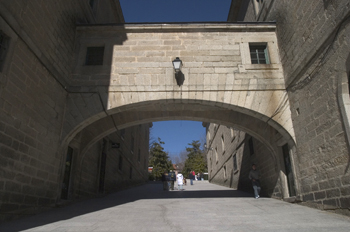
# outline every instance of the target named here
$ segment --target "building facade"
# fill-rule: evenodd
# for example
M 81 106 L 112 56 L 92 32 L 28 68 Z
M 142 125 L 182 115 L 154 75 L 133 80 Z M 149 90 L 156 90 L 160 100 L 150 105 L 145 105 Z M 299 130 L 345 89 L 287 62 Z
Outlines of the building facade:
M 295 183 L 292 164 L 289 158 L 289 151 L 288 144 L 284 144 L 283 149 L 281 149 L 281 153 L 276 156 L 262 143 L 257 139 L 242 131 L 238 130 L 233 127 L 212 123 L 206 123 L 206 138 L 208 170 L 208 180 L 213 183 L 239 190 L 250 192 L 253 190 L 249 176 L 252 164 L 256 164 L 261 176 L 261 184 L 262 190 L 261 195 L 271 197 L 278 199 L 287 199 L 290 201 L 295 199 L 296 193 L 294 183 Z
M 27 215 L 74 199 L 95 196 L 147 181 L 149 123 L 120 130 L 115 130 L 104 136 L 86 141 L 82 134 L 78 135 L 64 148 L 59 149 L 64 129 L 63 120 L 70 113 L 76 111 L 85 104 L 94 93 L 77 93 L 69 92 L 67 87 L 74 85 L 72 77 L 72 62 L 75 56 L 75 48 L 76 24 L 124 23 L 124 20 L 118 0 L 108 1 L 87 0 L 69 1 L 18 1 L 6 0 L 0 2 L 0 146 L 0 220 L 7 220 L 23 215 Z M 71 95 L 83 96 L 83 100 L 72 109 L 67 109 Z
M 228 20 L 232 22 L 238 21 L 261 22 L 275 21 L 277 25 L 277 34 L 281 60 L 283 67 L 287 90 L 291 106 L 292 119 L 296 137 L 296 151 L 289 153 L 294 177 L 294 185 L 296 193 L 300 200 L 312 206 L 327 210 L 332 210 L 349 215 L 350 199 L 350 175 L 349 166 L 350 162 L 349 141 L 349 102 L 350 48 L 348 41 L 350 34 L 350 3 L 346 0 L 333 1 L 329 0 L 318 1 L 256 0 L 243 1 L 239 0 L 233 0 Z M 265 154 L 264 150 L 254 149 L 258 156 Z M 231 148 L 230 155 L 240 151 L 235 148 Z M 221 142 L 217 140 L 213 147 L 220 147 Z M 223 183 L 224 178 L 221 178 L 212 182 Z M 261 163 L 254 159 L 250 162 L 257 162 L 261 168 Z M 229 128 L 222 134 L 229 133 Z M 263 177 L 270 178 L 270 174 Z M 279 148 L 284 151 L 283 146 Z
M 188 24 L 149 24 L 125 25 L 118 0 L 42 1 L 5 0 L 0 2 L 0 173 L 1 219 L 8 219 L 59 204 L 64 200 L 88 197 L 147 181 L 148 144 L 150 123 L 159 120 L 191 120 L 211 122 L 208 126 L 210 151 L 211 165 L 209 170 L 211 181 L 238 189 L 249 189 L 247 175 L 252 161 L 257 164 L 263 175 L 262 185 L 266 195 L 286 199 L 291 197 L 323 208 L 347 212 L 349 207 L 349 103 L 349 2 L 345 0 L 335 1 L 233 0 L 228 23 Z M 182 83 L 176 81 L 171 61 L 180 56 L 183 62 Z M 230 23 L 236 21 L 246 21 L 255 23 Z

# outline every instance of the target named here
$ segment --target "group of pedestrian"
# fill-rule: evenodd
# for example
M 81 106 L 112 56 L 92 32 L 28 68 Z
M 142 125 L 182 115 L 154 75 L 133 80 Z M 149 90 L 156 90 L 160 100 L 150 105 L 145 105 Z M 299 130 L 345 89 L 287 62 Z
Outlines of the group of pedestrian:
M 178 190 L 184 190 L 182 186 L 187 184 L 187 182 L 183 175 L 180 173 L 177 174 L 175 178 L 175 173 L 173 172 L 167 173 L 169 172 L 164 172 L 161 179 L 163 183 L 163 190 L 166 191 L 170 190 L 174 190 L 174 181 L 176 180 L 178 186 Z
M 163 183 L 163 190 L 165 191 L 170 190 L 174 190 L 174 181 L 176 181 L 176 179 L 175 172 L 164 172 L 162 175 L 161 179 Z
M 257 169 L 255 164 L 253 164 L 252 167 L 251 171 L 249 173 L 249 179 L 251 180 L 253 189 L 254 191 L 254 195 L 256 199 L 260 198 L 260 193 L 261 189 L 260 182 L 260 173 Z M 165 172 L 162 174 L 163 190 L 167 190 L 171 189 L 174 190 L 174 172 L 169 173 Z M 186 178 L 180 173 L 179 172 L 176 176 L 177 186 L 178 184 L 178 190 L 184 190 L 182 186 L 187 184 Z M 201 180 L 205 180 L 203 178 L 203 173 L 199 173 L 196 175 L 195 173 L 192 169 L 189 174 L 190 184 L 193 185 L 193 180 L 196 180 L 196 176 L 198 176 Z

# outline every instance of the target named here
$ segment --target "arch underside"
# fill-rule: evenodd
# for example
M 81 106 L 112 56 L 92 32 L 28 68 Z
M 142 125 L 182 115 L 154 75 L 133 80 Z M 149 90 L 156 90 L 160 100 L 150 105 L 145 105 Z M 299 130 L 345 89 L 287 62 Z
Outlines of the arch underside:
M 131 104 L 116 108 L 107 111 L 108 115 L 85 126 L 79 125 L 79 128 L 84 128 L 78 132 L 75 131 L 74 135 L 69 135 L 72 137 L 80 135 L 81 152 L 83 153 L 89 149 L 89 147 L 102 138 L 118 130 L 131 126 L 158 121 L 179 120 L 186 120 L 208 122 L 224 125 L 230 127 L 243 131 L 254 137 L 267 146 L 270 151 L 276 154 L 276 144 L 280 145 L 287 143 L 291 146 L 294 146 L 294 141 L 291 135 L 281 126 L 271 119 L 266 116 L 257 114 L 256 112 L 249 112 L 249 110 L 235 106 L 228 107 L 224 105 L 219 106 L 209 102 L 197 101 L 191 102 L 158 100 L 139 103 Z

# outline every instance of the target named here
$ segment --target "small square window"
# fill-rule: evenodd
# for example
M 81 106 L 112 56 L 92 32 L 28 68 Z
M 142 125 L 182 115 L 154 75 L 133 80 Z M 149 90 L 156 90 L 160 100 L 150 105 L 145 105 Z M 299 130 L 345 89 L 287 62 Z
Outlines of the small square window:
M 251 62 L 253 64 L 270 64 L 269 59 L 267 45 L 262 45 L 250 44 L 249 46 L 250 50 Z
M 2 71 L 2 68 L 5 61 L 5 59 L 9 44 L 9 37 L 5 35 L 1 30 L 0 32 L 0 71 Z
M 104 47 L 87 47 L 87 49 L 85 65 L 103 65 L 104 49 Z

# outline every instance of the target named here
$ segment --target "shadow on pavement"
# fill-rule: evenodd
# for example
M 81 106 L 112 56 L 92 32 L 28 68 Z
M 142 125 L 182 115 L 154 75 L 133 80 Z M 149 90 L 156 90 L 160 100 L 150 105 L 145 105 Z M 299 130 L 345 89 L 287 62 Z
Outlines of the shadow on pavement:
M 0 231 L 12 232 L 33 229 L 33 228 L 61 221 L 66 220 L 86 214 L 106 209 L 128 203 L 140 200 L 172 199 L 191 198 L 199 199 L 204 198 L 241 198 L 252 197 L 252 194 L 236 190 L 229 189 L 225 190 L 209 190 L 193 188 L 192 186 L 185 186 L 183 191 L 176 190 L 172 191 L 165 191 L 161 188 L 163 187 L 161 182 L 150 182 L 150 183 L 118 192 L 107 195 L 103 197 L 86 200 L 59 208 L 55 208 L 39 214 L 0 224 Z

